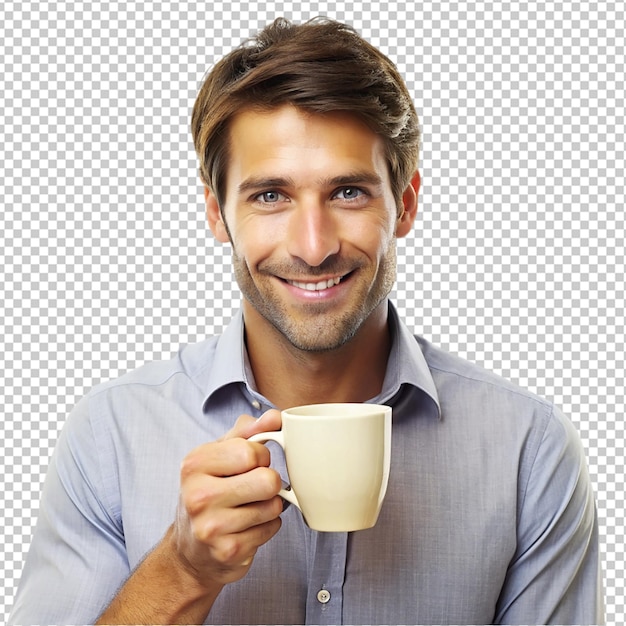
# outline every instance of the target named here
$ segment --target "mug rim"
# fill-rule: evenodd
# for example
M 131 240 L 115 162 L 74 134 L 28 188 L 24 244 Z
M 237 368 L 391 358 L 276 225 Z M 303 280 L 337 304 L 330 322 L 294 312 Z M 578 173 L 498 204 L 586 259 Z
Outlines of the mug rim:
M 387 405 L 368 403 L 353 403 L 320 403 L 297 406 L 282 410 L 281 413 L 290 417 L 303 418 L 329 419 L 336 418 L 355 418 L 391 413 L 391 407 Z

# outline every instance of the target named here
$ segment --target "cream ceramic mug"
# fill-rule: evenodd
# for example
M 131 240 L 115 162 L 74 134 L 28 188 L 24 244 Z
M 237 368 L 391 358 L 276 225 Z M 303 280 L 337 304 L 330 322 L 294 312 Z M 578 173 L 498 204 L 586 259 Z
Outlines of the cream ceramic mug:
M 300 509 L 309 528 L 320 531 L 344 532 L 370 528 L 376 523 L 386 491 L 390 468 L 391 436 L 391 408 L 383 405 L 351 403 L 334 403 L 300 406 L 282 411 L 282 431 L 258 433 L 248 440 L 260 442 L 275 441 L 283 448 L 290 482 L 290 487 L 281 490 L 279 495 Z

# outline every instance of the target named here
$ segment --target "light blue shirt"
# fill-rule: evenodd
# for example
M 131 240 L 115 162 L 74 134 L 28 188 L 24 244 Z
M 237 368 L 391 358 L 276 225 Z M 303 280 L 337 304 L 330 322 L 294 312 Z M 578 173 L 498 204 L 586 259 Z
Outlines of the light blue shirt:
M 415 338 L 390 307 L 393 342 L 382 392 L 370 401 L 393 406 L 392 464 L 387 495 L 376 527 L 352 533 L 317 533 L 307 528 L 295 506 L 286 509 L 279 534 L 259 549 L 248 576 L 223 588 L 206 623 L 267 624 L 372 624 L 603 623 L 603 613 L 597 520 L 592 490 L 581 445 L 573 426 L 553 405 L 485 371 Z M 65 426 L 52 459 L 43 492 L 40 515 L 9 623 L 93 623 L 123 582 L 173 523 L 178 497 L 180 463 L 192 448 L 221 436 L 243 412 L 259 416 L 272 405 L 256 391 L 244 346 L 242 317 L 239 313 L 222 335 L 181 350 L 172 361 L 147 366 L 92 391 L 76 407 Z M 287 479 L 281 455 L 273 452 L 274 467 Z

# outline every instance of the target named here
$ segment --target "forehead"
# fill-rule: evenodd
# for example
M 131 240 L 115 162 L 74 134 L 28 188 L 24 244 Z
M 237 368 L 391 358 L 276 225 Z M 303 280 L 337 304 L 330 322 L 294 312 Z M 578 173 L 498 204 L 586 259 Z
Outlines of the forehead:
M 339 170 L 370 171 L 379 175 L 384 181 L 388 183 L 384 140 L 357 117 L 348 113 L 337 112 L 322 114 L 306 112 L 291 105 L 285 105 L 268 111 L 246 110 L 236 115 L 231 122 L 229 130 L 229 159 L 227 188 L 251 175 L 288 176 L 296 180 L 303 177 L 309 179 L 314 176 L 326 177 L 337 174 Z

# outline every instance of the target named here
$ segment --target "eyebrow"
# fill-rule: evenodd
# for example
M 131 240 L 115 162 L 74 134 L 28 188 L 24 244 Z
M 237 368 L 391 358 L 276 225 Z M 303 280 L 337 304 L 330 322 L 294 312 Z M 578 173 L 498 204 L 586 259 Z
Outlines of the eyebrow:
M 238 193 L 240 194 L 251 191 L 262 189 L 284 188 L 294 184 L 293 179 L 289 178 L 259 177 L 250 177 L 238 185 Z
M 334 177 L 321 179 L 317 182 L 324 187 L 334 187 L 346 185 L 354 185 L 365 184 L 380 187 L 383 183 L 381 177 L 374 173 L 369 171 L 356 171 Z M 294 179 L 287 177 L 259 177 L 251 176 L 238 185 L 238 193 L 240 194 L 261 189 L 270 189 L 290 187 L 295 185 Z

